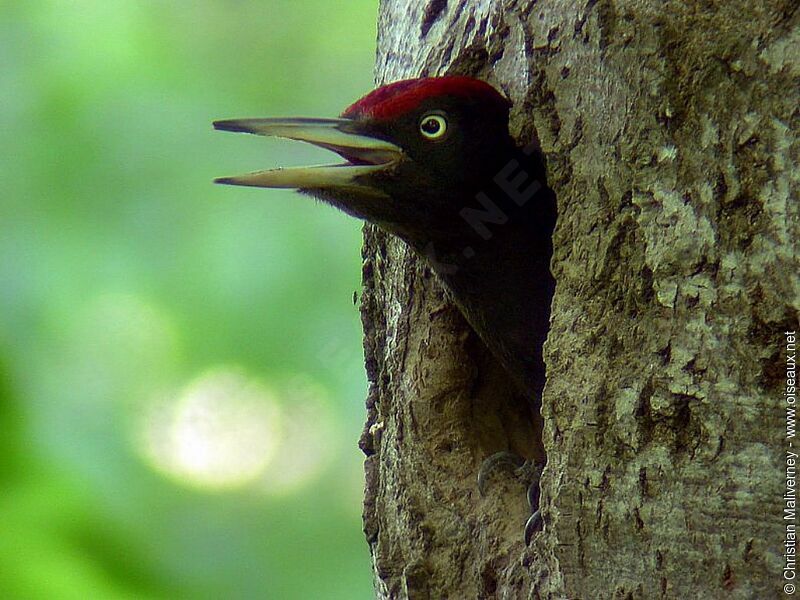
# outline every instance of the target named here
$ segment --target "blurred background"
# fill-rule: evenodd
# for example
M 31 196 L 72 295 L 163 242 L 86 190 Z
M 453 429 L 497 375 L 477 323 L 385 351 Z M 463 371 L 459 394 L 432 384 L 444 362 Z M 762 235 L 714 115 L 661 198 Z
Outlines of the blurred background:
M 265 168 L 332 160 L 326 152 L 296 143 L 212 131 L 213 119 L 252 116 L 334 116 L 372 86 L 377 0 L 292 0 L 163 2 L 155 0 L 6 1 L 0 4 L 0 218 L 0 599 L 173 598 L 373 598 L 368 549 L 361 530 L 362 462 L 357 442 L 364 419 L 365 381 L 358 310 L 353 297 L 360 286 L 360 223 L 293 192 L 213 186 L 211 178 Z

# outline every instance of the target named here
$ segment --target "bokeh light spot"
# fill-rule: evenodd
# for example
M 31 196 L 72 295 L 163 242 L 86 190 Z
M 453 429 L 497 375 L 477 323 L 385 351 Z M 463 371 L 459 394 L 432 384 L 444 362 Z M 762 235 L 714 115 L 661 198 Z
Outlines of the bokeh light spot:
M 174 479 L 194 486 L 212 489 L 228 489 L 244 486 L 258 478 L 269 464 L 281 439 L 281 413 L 273 394 L 260 382 L 244 373 L 241 369 L 225 367 L 211 369 L 190 382 L 174 399 L 156 403 L 142 422 L 141 448 L 151 464 Z

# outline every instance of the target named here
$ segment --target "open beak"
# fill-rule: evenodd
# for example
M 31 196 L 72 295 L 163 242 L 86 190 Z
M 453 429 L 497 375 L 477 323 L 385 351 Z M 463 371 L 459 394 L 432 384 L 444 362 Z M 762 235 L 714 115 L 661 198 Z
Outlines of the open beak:
M 219 130 L 250 133 L 257 135 L 278 137 L 302 141 L 334 151 L 346 160 L 342 164 L 270 169 L 237 176 L 217 178 L 214 182 L 222 184 L 274 188 L 299 188 L 306 189 L 362 186 L 367 184 L 359 182 L 359 178 L 389 169 L 403 157 L 401 148 L 387 141 L 359 132 L 359 122 L 350 119 L 276 118 L 261 119 L 241 119 L 214 121 L 214 128 Z

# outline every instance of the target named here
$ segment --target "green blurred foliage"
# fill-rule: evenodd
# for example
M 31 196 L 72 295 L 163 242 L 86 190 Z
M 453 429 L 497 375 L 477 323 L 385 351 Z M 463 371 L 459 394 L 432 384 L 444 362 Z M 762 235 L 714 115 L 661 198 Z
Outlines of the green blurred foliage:
M 377 1 L 291 0 L 174 2 L 113 0 L 0 3 L 0 165 L 2 234 L 0 240 L 0 598 L 372 598 L 368 550 L 361 531 L 362 458 L 355 444 L 363 421 L 364 380 L 358 312 L 351 298 L 360 285 L 360 224 L 293 193 L 212 186 L 212 177 L 271 167 L 329 160 L 325 153 L 295 143 L 213 132 L 212 119 L 248 116 L 334 116 L 371 86 Z M 206 375 L 221 371 L 233 382 L 229 391 L 215 391 L 224 409 L 246 396 L 282 412 L 274 456 L 256 478 L 217 488 L 184 476 L 158 457 L 180 441 L 191 450 L 206 431 L 172 439 L 152 424 L 161 412 L 185 400 Z M 216 427 L 246 427 L 254 406 L 246 406 Z M 214 431 L 229 442 L 232 431 Z M 280 488 L 289 471 L 295 481 Z

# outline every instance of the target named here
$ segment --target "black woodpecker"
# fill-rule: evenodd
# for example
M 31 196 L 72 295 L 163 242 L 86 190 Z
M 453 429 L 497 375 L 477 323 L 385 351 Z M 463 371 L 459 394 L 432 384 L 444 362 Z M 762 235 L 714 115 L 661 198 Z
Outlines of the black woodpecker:
M 547 186 L 544 158 L 536 142 L 519 147 L 508 131 L 510 102 L 489 84 L 469 77 L 448 76 L 405 80 L 379 87 L 347 108 L 338 119 L 293 118 L 224 120 L 213 123 L 217 129 L 300 140 L 331 150 L 345 159 L 342 164 L 269 170 L 215 180 L 219 183 L 270 188 L 290 188 L 314 196 L 403 240 L 425 260 L 447 288 L 464 317 L 533 404 L 537 417 L 546 374 L 541 350 L 548 330 L 555 281 L 551 273 L 552 237 L 557 215 L 555 196 Z M 533 513 L 526 526 L 526 541 L 542 524 L 538 509 L 538 481 L 528 491 Z M 485 467 L 513 460 L 506 452 L 486 459 Z M 478 485 L 486 479 L 482 466 Z M 541 427 L 540 417 L 533 420 Z

